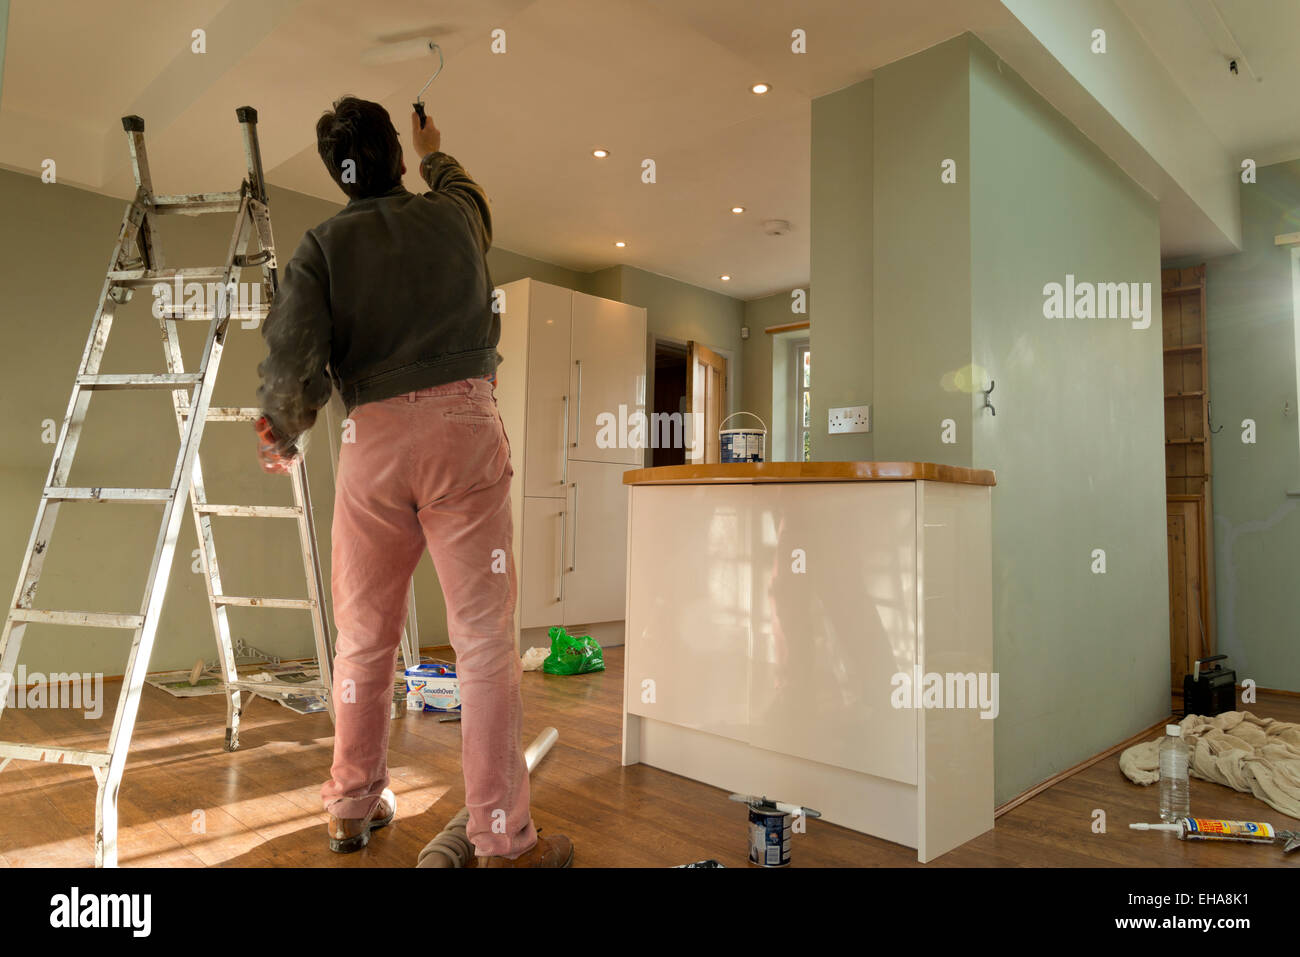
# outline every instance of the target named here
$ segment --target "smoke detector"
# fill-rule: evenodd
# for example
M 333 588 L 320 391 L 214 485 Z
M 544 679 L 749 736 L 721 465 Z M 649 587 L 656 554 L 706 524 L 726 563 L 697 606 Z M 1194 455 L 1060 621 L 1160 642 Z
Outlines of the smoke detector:
M 789 221 L 778 219 L 771 219 L 763 222 L 762 225 L 763 231 L 770 236 L 781 236 L 791 231 L 791 225 Z

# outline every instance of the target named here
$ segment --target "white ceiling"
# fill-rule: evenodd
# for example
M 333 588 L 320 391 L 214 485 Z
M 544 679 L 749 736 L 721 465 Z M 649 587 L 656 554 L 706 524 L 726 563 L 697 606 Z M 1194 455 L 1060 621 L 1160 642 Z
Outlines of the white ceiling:
M 119 117 L 132 112 L 144 116 L 155 186 L 161 193 L 230 189 L 241 177 L 242 155 L 233 109 L 246 103 L 258 107 L 264 162 L 271 183 L 335 201 L 343 199 L 314 152 L 314 122 L 334 97 L 348 92 L 384 103 L 405 140 L 411 101 L 435 65 L 433 57 L 378 67 L 362 64 L 361 53 L 381 43 L 432 34 L 445 50 L 446 66 L 426 95 L 427 108 L 445 134 L 443 144 L 486 188 L 493 204 L 497 245 L 583 272 L 626 263 L 748 300 L 809 281 L 810 100 L 869 76 L 876 68 L 1007 14 L 996 0 L 370 0 L 141 0 L 110 4 L 70 0 L 14 0 L 11 6 L 0 111 L 0 166 L 36 173 L 46 156 L 58 160 L 59 181 L 125 198 L 131 187 Z M 1225 144 L 1284 152 L 1300 139 L 1297 112 L 1278 89 L 1296 89 L 1297 63 L 1283 55 L 1300 7 L 1294 0 L 1217 0 L 1266 84 L 1216 79 L 1187 5 L 1210 0 L 1117 0 Z M 765 235 L 760 224 L 771 217 L 790 221 L 793 230 L 780 238 Z M 658 183 L 646 186 L 639 178 L 644 157 L 656 160 Z M 790 32 L 797 27 L 807 32 L 808 53 L 790 52 Z M 190 53 L 191 30 L 207 30 L 207 54 Z M 507 53 L 490 52 L 490 32 L 505 29 Z M 774 88 L 763 98 L 747 92 L 760 79 Z M 612 151 L 605 161 L 591 158 L 596 145 Z M 407 187 L 423 188 L 413 171 Z
M 123 197 L 131 188 L 119 116 L 143 115 L 155 186 L 162 193 L 230 188 L 240 175 L 241 155 L 233 108 L 246 103 L 258 107 L 266 176 L 274 184 L 336 201 L 341 197 L 314 152 L 314 122 L 334 97 L 346 92 L 383 102 L 405 139 L 411 102 L 433 68 L 433 58 L 375 67 L 361 64 L 361 52 L 380 43 L 429 33 L 443 46 L 447 64 L 426 95 L 428 109 L 444 133 L 443 145 L 485 186 L 493 204 L 497 245 L 584 272 L 623 262 L 746 299 L 807 283 L 809 268 L 810 99 L 868 77 L 874 68 L 962 32 L 964 0 L 753 2 L 749 0 L 416 0 L 152 0 L 135 3 L 136 25 L 120 14 L 121 4 L 17 0 L 11 10 L 0 119 L 0 165 L 36 173 L 44 157 L 56 157 L 60 181 Z M 760 222 L 775 217 L 793 224 L 785 237 L 765 236 Z M 789 35 L 796 26 L 808 32 L 808 54 L 791 53 Z M 190 33 L 199 26 L 207 30 L 207 54 L 190 53 Z M 490 31 L 506 29 L 507 53 L 490 52 Z M 641 184 L 642 159 L 657 163 L 657 184 Z M 748 88 L 759 80 L 772 84 L 772 92 L 758 98 Z M 602 162 L 590 156 L 597 145 L 612 151 Z M 423 188 L 412 170 L 407 187 Z
M 1300 15 L 1298 0 L 1115 0 L 1120 8 L 1139 30 L 1145 42 L 1230 153 L 1265 165 L 1300 158 Z M 1235 76 L 1228 71 L 1228 57 L 1244 55 Z

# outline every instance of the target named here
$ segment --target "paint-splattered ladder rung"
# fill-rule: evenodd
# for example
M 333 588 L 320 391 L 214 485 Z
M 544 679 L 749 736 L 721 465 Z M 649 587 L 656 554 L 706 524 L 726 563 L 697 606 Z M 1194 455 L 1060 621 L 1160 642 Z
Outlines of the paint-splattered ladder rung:
M 204 503 L 195 506 L 195 511 L 201 514 L 235 517 L 296 518 L 303 514 L 302 508 L 295 506 L 245 505 L 215 504 Z
M 223 283 L 230 271 L 228 267 L 201 267 L 197 268 L 160 269 L 154 270 L 143 269 L 113 270 L 108 272 L 107 279 L 111 284 L 130 288 L 141 287 L 150 287 L 158 283 L 173 283 L 179 280 L 183 284 L 192 282 L 201 284 L 212 283 Z
M 203 193 L 154 196 L 151 211 L 157 214 L 178 214 L 190 216 L 212 213 L 234 213 L 239 211 L 243 197 L 242 191 Z
M 141 374 L 109 374 L 77 375 L 76 384 L 79 389 L 100 390 L 134 390 L 157 389 L 171 390 L 199 385 L 203 377 L 198 373 L 145 373 Z
M 73 749 L 22 744 L 13 742 L 0 741 L 0 759 L 4 759 L 4 763 L 11 759 L 79 765 L 97 768 L 107 767 L 111 757 L 108 752 L 90 751 L 81 751 Z
M 269 305 L 254 305 L 247 308 L 236 308 L 229 310 L 227 314 L 219 315 L 215 308 L 194 309 L 183 304 L 169 309 L 163 309 L 160 318 L 170 321 L 210 321 L 217 318 L 228 318 L 234 321 L 263 320 L 269 313 Z
M 210 422 L 255 422 L 262 414 L 260 409 L 253 407 L 211 407 L 208 412 L 205 421 Z M 187 408 L 182 408 L 180 414 L 187 417 L 191 411 Z
M 9 620 L 15 622 L 52 624 L 132 630 L 139 628 L 143 624 L 144 616 L 131 614 L 20 608 L 11 608 L 8 614 Z
M 274 680 L 264 681 L 242 679 L 231 682 L 224 682 L 223 686 L 228 689 L 232 688 L 256 692 L 297 693 L 329 693 L 331 689 L 319 681 L 297 682 L 291 682 Z
M 285 609 L 312 609 L 316 607 L 316 603 L 309 599 L 290 599 L 243 596 L 213 595 L 210 600 L 217 605 L 247 607 L 259 607 Z
M 137 504 L 167 504 L 174 498 L 174 490 L 167 488 L 74 487 L 52 486 L 44 489 L 43 496 L 47 501 L 60 502 L 121 502 Z

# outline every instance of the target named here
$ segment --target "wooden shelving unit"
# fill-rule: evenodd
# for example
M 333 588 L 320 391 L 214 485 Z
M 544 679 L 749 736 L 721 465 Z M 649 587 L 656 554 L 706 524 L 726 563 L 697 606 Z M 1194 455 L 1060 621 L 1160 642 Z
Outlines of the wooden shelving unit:
M 1162 336 L 1164 356 L 1164 394 L 1167 521 L 1169 556 L 1171 683 L 1179 692 L 1195 658 L 1215 653 L 1211 480 L 1212 468 L 1206 314 L 1205 265 L 1162 271 Z

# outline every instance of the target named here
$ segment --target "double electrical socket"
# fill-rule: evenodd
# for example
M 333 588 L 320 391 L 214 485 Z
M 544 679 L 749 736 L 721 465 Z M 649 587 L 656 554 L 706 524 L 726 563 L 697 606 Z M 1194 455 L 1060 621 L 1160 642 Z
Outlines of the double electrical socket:
M 828 411 L 829 422 L 828 427 L 828 434 L 860 433 L 867 433 L 871 431 L 870 405 L 852 407 L 832 408 Z

